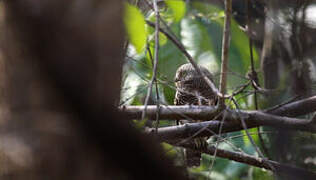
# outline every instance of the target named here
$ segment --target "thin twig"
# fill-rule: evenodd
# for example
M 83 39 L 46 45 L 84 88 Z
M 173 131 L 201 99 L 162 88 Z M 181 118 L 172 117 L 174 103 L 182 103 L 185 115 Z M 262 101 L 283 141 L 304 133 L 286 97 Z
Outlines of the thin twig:
M 218 135 L 214 132 L 213 131 L 211 132 L 215 134 L 213 135 L 217 138 L 217 142 L 216 140 L 215 145 L 218 141 L 219 143 L 223 142 L 230 146 L 231 147 L 235 150 L 240 152 L 244 152 L 244 151 L 229 141 L 228 138 L 224 138 Z M 205 130 L 209 131 L 211 130 L 207 129 Z
M 197 136 L 201 133 L 206 130 L 211 133 L 211 134 L 216 136 L 218 138 L 222 138 L 218 135 L 217 134 L 217 133 L 213 131 L 206 126 L 201 128 L 191 136 L 176 144 L 175 145 L 181 144 L 186 142 L 190 140 L 191 139 L 192 139 Z M 210 121 L 217 119 L 221 114 L 223 112 L 221 112 L 218 114 L 212 119 Z
M 123 56 L 127 56 L 128 49 L 129 43 L 129 42 L 127 39 L 124 43 L 123 50 Z
M 220 86 L 219 90 L 221 94 L 226 94 L 227 76 L 228 56 L 230 40 L 230 31 L 231 17 L 232 5 L 232 1 L 230 0 L 225 0 L 225 14 L 224 25 L 223 34 L 222 47 L 221 62 L 222 60 L 221 67 Z M 225 105 L 225 100 L 224 98 L 220 98 L 219 103 L 219 107 L 224 107 Z
M 156 132 L 158 132 L 159 123 L 160 117 L 159 119 L 160 110 L 159 112 L 160 106 L 160 98 L 159 94 L 158 85 L 157 78 L 154 79 L 156 94 L 156 104 L 157 108 L 156 115 L 156 122 L 155 129 L 156 127 Z M 152 63 L 153 65 L 154 63 L 154 62 L 150 48 L 147 45 L 147 50 L 151 61 Z
M 251 91 L 245 91 L 246 93 L 236 99 L 237 102 L 239 102 L 239 100 L 247 97 L 253 94 L 255 92 Z
M 240 86 L 240 88 L 233 92 L 231 96 L 232 97 L 233 97 L 241 93 L 250 85 L 251 81 L 249 81 L 249 82 L 245 84 Z
M 211 146 L 206 149 L 195 149 L 191 147 L 194 147 L 190 144 L 183 144 L 182 146 L 186 148 L 189 148 L 206 154 L 213 155 L 217 152 L 217 156 L 227 159 L 242 163 L 261 168 L 264 168 L 268 170 L 282 174 L 286 174 L 289 177 L 295 177 L 295 179 L 299 178 L 300 177 L 305 177 L 305 179 L 314 179 L 316 178 L 316 174 L 310 171 L 297 167 L 285 164 L 282 164 L 278 162 L 270 160 L 260 158 L 256 157 L 240 152 L 234 152 L 216 148 L 217 147 Z
M 290 103 L 291 103 L 296 100 L 300 98 L 301 96 L 302 95 L 298 95 L 294 97 L 293 97 L 286 101 L 280 104 L 274 106 L 265 110 L 265 112 L 270 112 L 278 109 Z
M 215 150 L 213 156 L 214 157 L 212 161 L 209 169 L 210 169 L 208 173 L 208 177 L 210 177 L 212 172 L 212 169 L 214 165 L 216 158 L 218 148 L 219 142 L 217 142 L 215 148 Z M 221 137 L 222 130 L 224 122 L 226 118 L 226 111 L 225 109 L 223 110 L 224 114 L 222 120 L 221 122 L 220 120 L 220 126 L 218 136 Z
M 228 141 L 234 139 L 240 138 L 248 135 L 242 134 L 238 134 L 240 135 L 231 136 L 224 138 L 223 137 L 220 141 L 219 139 L 220 142 L 224 140 Z M 275 132 L 271 131 L 264 131 L 260 132 L 262 134 L 275 134 Z M 250 135 L 257 135 L 258 133 L 258 132 L 249 132 Z M 214 144 L 216 143 L 212 143 L 210 144 Z
M 154 80 L 155 82 L 157 71 L 158 60 L 159 44 L 159 17 L 160 17 L 158 8 L 157 4 L 157 0 L 154 0 L 153 4 L 155 12 L 156 19 L 155 24 L 155 51 L 154 56 L 153 73 L 152 78 L 149 85 L 147 93 L 145 100 L 144 106 L 145 106 L 144 110 L 142 113 L 142 120 L 145 118 L 148 102 L 151 95 L 151 93 Z
M 257 73 L 254 66 L 253 49 L 253 42 L 251 32 L 252 34 L 252 18 L 250 14 L 250 10 L 251 2 L 250 0 L 246 0 L 247 21 L 248 30 L 249 46 L 250 55 L 251 69 L 251 76 L 250 76 L 252 83 L 253 81 L 252 85 L 255 91 L 254 92 L 254 98 L 255 110 L 258 110 L 258 102 L 257 93 L 257 89 L 254 84 L 258 84 L 259 88 L 260 87 L 257 75 Z M 263 138 L 259 132 L 260 132 L 260 127 L 257 127 L 258 137 L 259 137 L 259 141 L 262 147 L 265 154 L 269 157 L 268 149 L 267 149 L 265 144 Z M 255 146 L 256 149 L 260 152 L 259 148 Z M 250 133 L 246 131 L 247 135 Z M 251 138 L 250 141 L 252 141 Z M 252 136 L 247 136 L 250 137 Z
M 168 32 L 170 36 L 173 36 L 171 37 L 176 38 L 176 36 L 169 26 L 167 24 L 163 18 L 161 16 L 160 21 L 164 26 Z M 153 10 L 154 10 L 152 5 L 147 1 L 149 0 L 146 0 L 144 1 L 147 6 L 148 7 Z
M 119 107 L 124 105 L 125 103 L 133 98 L 138 95 L 142 93 L 146 90 L 147 86 L 145 86 L 143 87 L 136 91 L 137 92 L 132 95 L 124 99 L 123 98 L 119 105 Z
M 186 143 L 198 135 L 205 130 L 209 132 L 214 136 L 220 140 L 223 141 L 228 144 L 232 147 L 236 149 L 239 149 L 231 143 L 229 141 L 224 138 L 223 138 L 213 131 L 207 128 L 208 127 L 204 127 L 202 128 L 191 136 L 187 138 L 186 138 L 183 140 L 174 144 L 175 143 L 171 143 L 175 146 L 180 146 L 182 144 Z M 193 119 L 189 117 L 182 114 L 178 113 L 179 115 L 184 116 L 182 117 L 188 120 L 193 121 L 194 121 Z M 208 120 L 211 121 L 218 118 L 220 115 L 221 117 L 221 113 L 220 113 L 214 117 L 215 118 Z M 165 103 L 161 102 L 160 103 L 165 106 L 164 107 L 168 108 L 168 105 L 164 104 Z M 168 109 L 171 111 L 172 111 L 172 109 Z M 177 113 L 176 111 L 175 113 Z
M 216 87 L 211 80 L 209 80 L 207 76 L 205 76 L 203 72 L 199 69 L 197 64 L 195 63 L 193 58 L 186 50 L 182 43 L 173 35 L 172 35 L 164 29 L 160 27 L 160 32 L 164 34 L 182 53 L 186 56 L 188 60 L 192 65 L 194 69 L 198 72 L 212 90 L 217 96 L 223 98 L 228 99 L 236 95 L 228 95 L 220 93 L 218 89 Z M 151 21 L 146 21 L 147 24 L 152 27 L 155 27 L 154 23 L 150 22 Z M 228 74 L 227 72 L 224 74 Z
M 181 146 L 181 144 L 184 144 L 188 142 L 195 137 L 205 130 L 209 132 L 214 136 L 220 140 L 221 141 L 223 141 L 228 144 L 233 148 L 241 152 L 244 152 L 238 148 L 233 144 L 229 142 L 229 141 L 224 138 L 223 138 L 213 131 L 207 128 L 208 127 L 204 127 L 202 128 L 191 136 L 182 140 L 179 142 L 174 143 L 170 142 L 175 146 Z M 187 116 L 180 114 L 178 114 L 184 117 L 182 118 L 186 118 L 185 119 L 193 121 L 193 119 Z M 209 121 L 211 121 L 218 118 L 221 114 L 220 112 L 219 114 L 212 119 Z M 167 108 L 168 108 L 168 105 L 164 104 L 163 102 L 159 102 L 163 105 Z M 172 109 L 168 109 L 171 110 L 172 112 Z M 177 113 L 176 111 L 175 113 Z
M 210 177 L 212 172 L 212 169 L 214 165 L 216 158 L 218 147 L 219 143 L 217 140 L 215 147 L 214 157 L 211 164 L 209 170 L 210 168 L 209 172 L 208 177 Z M 220 122 L 220 127 L 218 133 L 219 135 L 217 136 L 221 137 L 223 126 L 223 125 L 225 121 L 227 116 L 227 112 L 225 108 L 222 112 L 224 113 L 224 114 L 221 121 Z M 230 101 L 232 101 L 233 100 L 233 96 L 231 96 Z
M 253 146 L 260 157 L 260 158 L 265 159 L 266 159 L 265 157 L 259 148 L 254 141 L 248 130 L 247 126 L 244 120 L 244 117 L 242 116 L 240 116 L 240 120 L 243 127 L 246 133 L 246 134 L 252 145 Z M 233 100 L 233 101 L 236 107 L 236 111 L 238 112 L 239 111 L 239 107 L 237 103 L 236 103 L 234 99 Z M 275 170 L 273 166 L 269 163 L 268 164 L 273 171 Z M 259 131 L 258 132 L 259 134 Z

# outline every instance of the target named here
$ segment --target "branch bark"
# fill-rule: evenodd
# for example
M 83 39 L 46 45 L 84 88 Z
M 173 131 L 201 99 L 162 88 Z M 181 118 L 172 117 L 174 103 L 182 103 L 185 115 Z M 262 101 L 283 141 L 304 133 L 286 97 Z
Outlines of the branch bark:
M 242 112 L 238 115 L 234 112 L 227 115 L 227 120 L 223 123 L 221 132 L 224 133 L 230 132 L 239 131 L 244 129 L 238 118 L 241 116 L 244 116 L 244 120 L 248 128 L 252 128 L 262 126 L 268 126 L 285 128 L 316 133 L 316 125 L 311 120 L 307 120 L 294 118 L 283 117 L 264 113 L 256 111 L 258 112 Z M 174 126 L 159 128 L 157 135 L 159 139 L 164 140 L 170 140 L 187 138 L 192 136 L 199 137 L 210 136 L 218 133 L 222 122 L 215 120 L 216 121 L 211 121 L 195 123 L 191 123 L 178 126 Z M 154 130 L 148 129 L 149 134 Z
M 152 88 L 155 80 L 156 80 L 157 70 L 158 61 L 159 41 L 159 21 L 160 17 L 159 12 L 157 5 L 157 1 L 155 0 L 154 0 L 153 5 L 156 20 L 155 21 L 155 37 L 154 35 L 155 43 L 154 59 L 153 64 L 153 74 L 150 83 L 149 83 L 147 92 L 144 105 L 145 105 L 145 109 L 144 107 L 142 114 L 142 119 L 144 119 L 146 114 L 147 105 L 152 92 Z
M 221 65 L 220 84 L 220 88 L 219 90 L 221 94 L 225 94 L 226 92 L 227 76 L 228 60 L 228 56 L 230 41 L 230 27 L 231 19 L 232 5 L 232 1 L 230 0 L 225 0 L 225 15 L 223 32 L 222 49 Z M 224 107 L 225 105 L 225 100 L 224 98 L 220 98 L 219 105 L 220 107 Z
M 265 169 L 274 171 L 276 173 L 283 175 L 289 176 L 290 178 L 297 177 L 302 177 L 310 179 L 314 179 L 316 178 L 316 174 L 307 170 L 293 166 L 279 163 L 271 160 L 261 158 L 252 156 L 244 153 L 236 152 L 229 151 L 217 148 L 213 146 L 210 146 L 209 148 L 197 150 L 203 153 L 211 155 L 214 155 L 215 151 L 216 151 L 217 156 L 223 158 L 250 165 L 253 166 L 261 168 L 265 168 Z M 186 143 L 179 145 L 184 148 L 195 149 L 191 147 L 195 146 L 189 143 Z
M 316 96 L 315 96 L 287 104 L 277 109 L 260 111 L 240 111 L 226 110 L 226 121 L 223 123 L 222 132 L 230 132 L 244 130 L 240 121 L 240 117 L 243 118 L 248 128 L 251 128 L 261 126 L 269 126 L 285 128 L 298 130 L 312 132 L 316 132 L 316 124 L 311 121 L 306 119 L 290 118 L 293 117 L 307 114 L 316 111 Z M 164 140 L 168 140 L 182 138 L 186 138 L 191 136 L 199 131 L 202 131 L 196 136 L 209 136 L 218 133 L 220 125 L 223 122 L 217 120 L 203 122 L 186 124 L 178 126 L 174 126 L 159 128 L 157 134 L 159 139 Z M 162 106 L 160 109 L 160 119 L 183 119 L 186 117 L 199 120 L 210 120 L 216 116 L 217 112 L 216 108 L 209 106 Z M 127 106 L 120 109 L 135 119 L 140 119 L 143 106 Z M 156 106 L 148 106 L 147 113 L 147 117 L 150 119 L 155 119 Z M 147 132 L 151 132 L 150 128 Z M 204 131 L 200 130 L 204 128 Z

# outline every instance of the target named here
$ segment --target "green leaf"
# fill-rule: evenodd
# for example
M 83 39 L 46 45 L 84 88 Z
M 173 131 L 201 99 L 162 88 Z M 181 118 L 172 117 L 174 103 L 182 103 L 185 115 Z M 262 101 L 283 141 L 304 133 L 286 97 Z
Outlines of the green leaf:
M 168 39 L 163 33 L 159 33 L 159 45 L 162 46 L 166 44 Z
M 176 89 L 173 89 L 168 86 L 164 86 L 163 91 L 165 98 L 166 102 L 169 104 L 174 104 L 175 90 Z
M 232 178 L 235 177 L 240 177 L 243 172 L 247 169 L 247 165 L 245 164 L 244 164 L 237 162 L 233 161 L 229 161 L 229 163 L 226 168 L 222 171 L 220 172 L 225 172 L 224 174 Z
M 252 179 L 261 180 L 271 180 L 275 179 L 273 175 L 273 173 L 271 173 L 271 172 L 260 168 L 252 167 Z
M 216 57 L 213 50 L 213 43 L 210 35 L 205 26 L 200 22 L 195 19 L 189 18 L 184 18 L 181 22 L 181 35 L 182 41 L 187 50 L 199 64 L 207 68 L 213 73 L 218 72 L 219 68 Z
M 180 65 L 185 63 L 187 62 L 185 57 L 184 57 L 182 52 L 169 40 L 167 40 L 166 44 L 160 47 L 159 53 L 158 72 L 158 79 L 162 81 L 161 83 L 161 87 L 164 94 L 164 98 L 168 104 L 173 104 L 173 101 L 175 93 L 174 77 L 177 69 Z M 178 23 L 174 23 L 169 27 L 171 28 L 173 33 L 178 37 L 179 37 L 180 33 L 180 24 Z
M 149 44 L 152 44 L 152 47 L 155 43 L 155 37 L 154 39 L 155 28 L 154 28 L 150 26 L 146 25 L 147 27 L 147 31 L 149 35 L 148 34 Z M 159 32 L 159 46 L 162 46 L 166 44 L 168 40 L 168 39 L 163 33 Z
M 247 130 L 250 134 L 250 135 L 254 141 L 255 143 L 259 142 L 259 138 L 257 132 L 258 134 L 258 132 L 257 128 L 252 128 Z M 244 136 L 243 135 L 244 141 L 246 146 L 252 146 L 251 142 L 250 141 L 248 136 L 247 135 L 246 131 L 244 129 L 242 132 Z
M 200 21 L 205 28 L 207 28 L 211 41 L 212 39 L 213 48 L 212 50 L 216 57 L 217 61 L 219 65 L 221 60 L 222 36 L 224 17 L 224 11 L 218 7 L 212 5 L 199 2 L 195 2 L 191 4 L 195 11 L 194 16 L 196 21 Z M 250 61 L 249 40 L 245 32 L 240 29 L 236 21 L 232 18 L 231 27 L 231 43 L 229 53 L 229 70 L 243 76 L 247 73 L 250 65 Z M 238 86 L 245 83 L 245 80 L 233 74 L 229 74 L 228 81 L 228 92 Z M 254 50 L 253 52 L 254 56 L 255 68 L 259 68 L 259 58 L 258 53 Z
M 125 105 L 129 105 L 132 104 L 134 99 L 139 91 L 141 86 L 145 84 L 145 83 L 138 75 L 131 71 L 129 71 L 128 73 L 127 71 L 127 76 L 125 80 L 124 81 L 123 85 L 121 89 L 121 102 L 124 102 Z
M 162 142 L 164 143 L 161 143 L 161 145 L 163 148 L 167 156 L 171 157 L 175 157 L 177 153 L 177 152 L 174 147 L 174 146 L 171 145 L 167 143 Z
M 167 42 L 164 45 L 160 47 L 158 65 L 157 78 L 159 82 L 159 87 L 161 94 L 161 99 L 162 103 L 173 104 L 174 94 L 175 96 L 174 79 L 175 73 L 177 69 L 180 65 L 185 63 L 186 61 L 183 55 L 179 49 L 171 42 L 167 38 Z M 133 71 L 125 73 L 128 78 L 130 72 L 133 77 L 136 73 L 139 78 L 143 80 L 141 84 L 136 84 L 136 86 L 142 86 L 148 83 L 152 75 L 152 64 L 151 60 L 149 56 L 149 51 L 142 51 L 145 53 L 136 54 L 135 50 L 132 51 L 135 48 L 128 48 L 131 52 L 127 54 L 129 57 L 133 57 L 134 60 L 129 60 L 129 66 Z M 170 27 L 175 34 L 179 37 L 180 31 L 180 27 L 179 23 L 173 23 Z M 139 87 L 137 92 L 140 94 L 136 97 L 141 97 L 145 95 L 145 91 L 140 91 L 142 87 Z M 149 46 L 152 57 L 155 52 L 152 42 Z M 137 98 L 134 98 L 134 101 L 131 102 L 134 103 Z
M 135 128 L 141 130 L 145 127 L 147 120 L 148 119 L 144 119 L 142 120 L 138 121 L 140 120 L 133 120 L 134 126 Z
M 138 53 L 139 53 L 144 49 L 147 37 L 147 32 L 145 26 L 145 19 L 143 15 L 139 9 L 137 7 L 127 3 L 125 3 L 124 22 L 128 37 L 130 42 L 135 48 L 137 52 Z
M 213 48 L 211 39 L 205 27 L 199 22 L 194 19 L 190 18 L 185 18 L 181 23 L 181 38 L 183 43 L 187 50 L 193 58 L 197 58 L 200 54 L 206 51 L 214 49 Z
M 176 0 L 166 0 L 165 2 L 170 9 L 172 9 L 175 22 L 177 22 L 181 20 L 184 16 L 186 11 L 186 6 L 184 1 L 178 0 L 174 1 Z

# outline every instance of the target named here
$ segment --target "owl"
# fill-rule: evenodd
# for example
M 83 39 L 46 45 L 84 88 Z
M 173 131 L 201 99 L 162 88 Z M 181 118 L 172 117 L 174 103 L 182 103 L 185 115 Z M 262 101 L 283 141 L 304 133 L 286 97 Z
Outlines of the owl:
M 207 105 L 214 106 L 217 102 L 217 98 L 216 94 L 209 86 L 204 80 L 202 76 L 198 73 L 190 63 L 188 63 L 179 67 L 176 72 L 175 78 L 176 92 L 174 102 L 175 105 Z M 189 150 L 185 150 L 186 165 L 189 167 L 196 166 L 200 166 L 201 153 L 195 151 Z M 213 82 L 213 77 L 211 73 L 205 68 L 199 65 L 200 70 Z M 207 145 L 206 138 L 197 138 L 192 140 L 196 143 L 197 141 L 199 145 L 203 144 Z M 180 120 L 176 124 L 191 123 L 193 121 L 184 120 Z
M 176 93 L 174 101 L 175 106 L 176 105 L 215 105 L 216 103 L 216 94 L 209 86 L 204 80 L 202 76 L 198 73 L 190 63 L 188 63 L 181 66 L 177 69 L 175 77 Z M 205 67 L 199 66 L 200 70 L 213 82 L 213 76 Z

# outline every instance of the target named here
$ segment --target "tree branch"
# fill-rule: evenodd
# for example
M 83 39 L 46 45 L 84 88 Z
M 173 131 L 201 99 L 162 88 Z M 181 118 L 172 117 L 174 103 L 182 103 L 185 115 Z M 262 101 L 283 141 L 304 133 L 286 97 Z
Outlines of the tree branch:
M 316 111 L 316 96 L 312 96 L 312 97 L 307 98 L 292 102 L 282 106 L 275 109 L 269 110 L 271 109 L 263 110 L 263 111 L 267 113 L 274 114 L 282 116 L 294 117 L 307 114 Z
M 272 115 L 260 112 L 241 112 L 238 116 L 235 112 L 231 113 L 228 113 L 226 122 L 216 121 L 208 121 L 204 122 L 192 123 L 176 126 L 172 126 L 160 128 L 158 130 L 157 136 L 162 140 L 167 140 L 181 139 L 191 137 L 195 134 L 195 137 L 200 137 L 211 136 L 215 133 L 219 133 L 219 128 L 222 122 L 222 133 L 232 132 L 239 131 L 244 129 L 242 125 L 239 119 L 238 121 L 239 116 L 244 116 L 244 120 L 248 128 L 252 128 L 260 126 L 268 126 L 285 128 L 311 132 L 316 133 L 316 124 L 314 124 L 309 120 L 300 119 L 284 117 Z M 147 132 L 151 133 L 154 130 L 148 129 Z M 232 119 L 234 121 L 228 121 Z M 195 133 L 199 132 L 198 134 Z
M 222 47 L 221 62 L 221 67 L 220 82 L 220 86 L 219 90 L 221 94 L 225 94 L 226 92 L 227 76 L 228 56 L 230 41 L 230 27 L 231 17 L 232 5 L 232 1 L 230 0 L 225 0 L 225 15 L 223 33 Z M 225 105 L 225 100 L 224 98 L 220 98 L 219 105 L 220 107 L 224 107 Z
M 145 108 L 143 110 L 142 115 L 142 119 L 144 119 L 146 114 L 147 105 L 150 97 L 151 95 L 153 84 L 156 79 L 157 70 L 158 60 L 159 42 L 159 16 L 160 18 L 159 11 L 157 5 L 157 1 L 155 0 L 153 3 L 153 5 L 155 13 L 156 20 L 155 23 L 155 49 L 154 56 L 153 69 L 153 73 L 152 78 L 149 84 L 148 89 L 146 96 L 144 106 L 145 104 Z
M 277 109 L 260 111 L 240 111 L 226 110 L 227 120 L 223 123 L 222 132 L 230 132 L 243 130 L 242 124 L 240 122 L 240 117 L 243 118 L 248 128 L 251 128 L 261 126 L 272 126 L 311 132 L 316 132 L 316 124 L 310 120 L 294 118 L 289 118 L 307 114 L 316 111 L 316 96 L 315 96 L 287 104 Z M 196 136 L 207 136 L 214 135 L 210 132 L 218 133 L 221 121 L 216 120 L 212 121 L 186 124 L 178 126 L 174 126 L 159 128 L 157 135 L 162 140 L 167 140 L 190 137 L 203 128 L 205 129 Z M 209 106 L 160 106 L 160 118 L 163 119 L 174 119 L 172 120 L 183 119 L 186 117 L 199 120 L 211 120 L 218 113 L 216 108 Z M 129 114 L 131 118 L 140 119 L 143 106 L 127 106 L 120 109 Z M 147 113 L 147 117 L 150 119 L 155 119 L 156 106 L 148 106 Z M 147 132 L 151 132 L 150 128 Z M 284 117 L 285 114 L 289 117 Z
M 185 117 L 189 117 L 193 119 L 204 120 L 209 120 L 213 117 L 217 115 L 218 111 L 214 106 L 196 106 L 192 105 L 176 106 L 170 105 L 172 106 L 162 106 L 160 110 L 161 119 L 170 119 L 175 120 L 184 119 Z M 289 103 L 279 107 L 271 109 L 266 109 L 261 111 L 257 111 L 258 112 L 262 112 L 270 114 L 282 116 L 293 117 L 304 115 L 316 111 L 316 96 L 311 97 Z M 141 115 L 141 110 L 145 107 L 141 106 L 121 106 L 120 110 L 128 114 L 135 119 L 140 119 Z M 150 119 L 155 119 L 156 108 L 155 106 L 148 106 L 146 117 Z M 256 111 L 242 111 L 245 112 L 256 112 Z
M 180 146 L 186 148 L 187 148 L 198 151 L 205 154 L 214 155 L 215 151 L 216 151 L 217 156 L 223 158 L 250 165 L 255 167 L 264 168 L 268 170 L 271 170 L 279 174 L 286 175 L 292 178 L 295 177 L 302 177 L 310 179 L 314 179 L 316 178 L 316 174 L 307 170 L 293 166 L 279 163 L 274 161 L 252 156 L 244 153 L 228 151 L 211 146 L 205 149 L 201 149 L 197 150 L 193 148 L 191 148 L 195 146 L 189 143 L 185 143 L 178 146 Z

